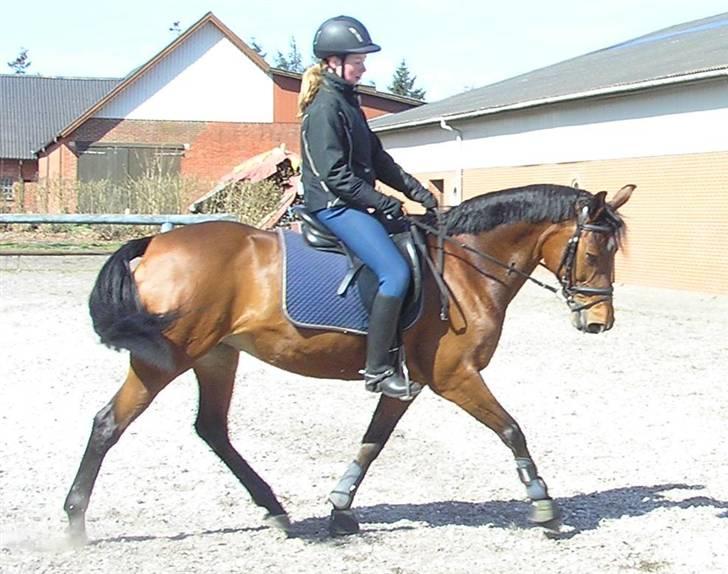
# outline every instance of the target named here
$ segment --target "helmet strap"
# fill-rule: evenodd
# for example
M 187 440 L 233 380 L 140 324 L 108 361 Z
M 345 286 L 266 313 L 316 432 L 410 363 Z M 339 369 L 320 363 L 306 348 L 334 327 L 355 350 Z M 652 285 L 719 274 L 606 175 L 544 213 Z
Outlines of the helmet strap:
M 333 54 L 329 57 L 335 57 L 339 59 L 340 63 L 340 72 L 337 73 L 335 66 L 333 69 L 327 60 L 326 65 L 327 69 L 344 79 L 344 65 L 347 54 Z

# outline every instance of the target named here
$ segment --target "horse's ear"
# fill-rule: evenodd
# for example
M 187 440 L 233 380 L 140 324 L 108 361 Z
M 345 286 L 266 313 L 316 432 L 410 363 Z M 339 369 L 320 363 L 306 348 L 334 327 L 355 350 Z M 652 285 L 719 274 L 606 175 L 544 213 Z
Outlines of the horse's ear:
M 621 188 L 609 202 L 608 202 L 612 209 L 616 211 L 630 199 L 632 193 L 636 187 L 636 186 L 632 184 L 628 184 Z
M 606 206 L 605 197 L 606 199 L 606 191 L 601 191 L 593 196 L 589 204 L 588 213 L 588 219 L 591 221 L 596 221 L 604 210 Z

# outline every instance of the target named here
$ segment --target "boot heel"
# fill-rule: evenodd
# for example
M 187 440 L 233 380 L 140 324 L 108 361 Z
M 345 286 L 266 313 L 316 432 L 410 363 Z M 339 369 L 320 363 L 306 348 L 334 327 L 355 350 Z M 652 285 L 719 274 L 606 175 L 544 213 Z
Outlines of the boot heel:
M 379 382 L 367 381 L 365 381 L 365 389 L 368 391 L 372 392 L 377 393 L 381 392 L 381 386 Z
M 394 369 L 390 369 L 382 373 L 372 374 L 365 371 L 359 371 L 364 376 L 365 388 L 368 391 L 378 393 L 382 391 L 381 383 L 383 380 L 390 376 L 394 373 Z
M 373 392 L 380 392 L 386 396 L 405 401 L 409 401 L 419 394 L 422 389 L 421 385 L 397 374 L 392 367 L 384 372 L 375 374 L 369 373 L 364 373 L 365 388 Z
M 420 384 L 413 381 L 408 381 L 405 388 L 398 387 L 396 388 L 389 388 L 384 384 L 380 385 L 381 391 L 383 395 L 400 400 L 405 402 L 413 400 L 421 391 L 423 387 Z

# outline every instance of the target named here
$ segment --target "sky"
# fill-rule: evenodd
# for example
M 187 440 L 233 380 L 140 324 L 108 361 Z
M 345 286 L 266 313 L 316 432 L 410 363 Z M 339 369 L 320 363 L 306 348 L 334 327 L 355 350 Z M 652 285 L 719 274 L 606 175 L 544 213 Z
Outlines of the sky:
M 15 59 L 24 47 L 32 64 L 26 73 L 47 76 L 86 77 L 122 77 L 151 58 L 177 36 L 168 29 L 178 20 L 183 31 L 210 10 L 245 42 L 255 41 L 267 54 L 268 63 L 274 64 L 277 51 L 286 54 L 294 38 L 306 64 L 312 62 L 311 40 L 320 22 L 343 12 L 359 19 L 367 26 L 374 41 L 382 46 L 382 51 L 369 56 L 364 81 L 385 92 L 399 63 L 404 59 L 412 75 L 416 76 L 414 87 L 426 90 L 426 101 L 434 101 L 629 40 L 660 29 L 728 11 L 726 0 L 611 0 L 607 1 L 565 0 L 505 2 L 486 0 L 373 0 L 347 3 L 327 1 L 210 0 L 206 2 L 170 0 L 126 0 L 117 3 L 82 0 L 52 1 L 36 0 L 31 5 L 17 1 L 5 3 L 2 10 L 3 31 L 0 35 L 0 73 L 13 73 L 6 63 Z

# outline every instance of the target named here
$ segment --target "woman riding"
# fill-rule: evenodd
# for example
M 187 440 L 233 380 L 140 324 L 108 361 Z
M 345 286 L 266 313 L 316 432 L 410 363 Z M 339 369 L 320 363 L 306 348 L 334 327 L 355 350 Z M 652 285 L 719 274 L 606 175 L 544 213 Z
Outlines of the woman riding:
M 355 89 L 366 69 L 364 62 L 368 53 L 380 51 L 362 23 L 352 17 L 339 16 L 327 20 L 318 28 L 313 43 L 314 54 L 321 61 L 304 72 L 299 100 L 299 112 L 301 117 L 302 175 L 305 206 L 359 258 L 377 275 L 378 289 L 370 312 L 364 377 L 367 388 L 381 391 L 384 395 L 405 400 L 410 399 L 422 389 L 417 383 L 408 383 L 398 372 L 390 353 L 398 328 L 400 312 L 410 279 L 409 267 L 377 216 L 393 219 L 402 217 L 402 203 L 397 199 L 374 189 L 375 180 L 379 180 L 429 209 L 437 207 L 436 198 L 412 176 L 403 170 L 383 148 L 379 138 L 370 130 Z

